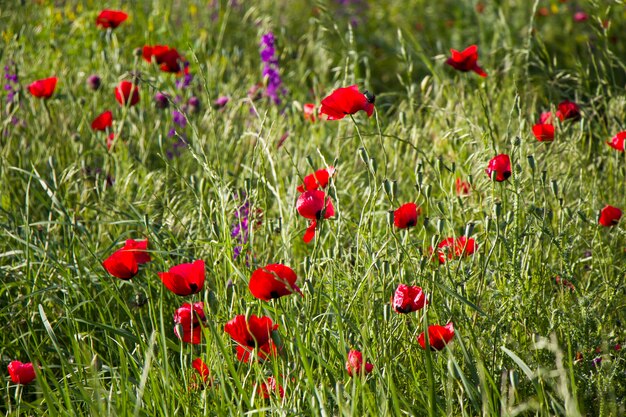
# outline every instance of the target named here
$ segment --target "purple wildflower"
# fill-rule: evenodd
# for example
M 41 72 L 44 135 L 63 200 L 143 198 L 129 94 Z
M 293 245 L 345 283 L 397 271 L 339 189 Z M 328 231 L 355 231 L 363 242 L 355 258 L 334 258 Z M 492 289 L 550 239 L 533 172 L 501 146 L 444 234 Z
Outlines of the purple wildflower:
M 101 84 L 101 80 L 99 76 L 95 74 L 93 74 L 88 77 L 86 82 L 88 87 L 89 88 L 93 91 L 95 91 L 99 89 Z
M 281 100 L 279 96 L 285 93 L 284 88 L 281 87 L 282 82 L 279 73 L 278 60 L 276 56 L 275 45 L 275 38 L 273 33 L 269 32 L 261 37 L 260 48 L 261 46 L 260 55 L 264 65 L 262 73 L 264 78 L 267 78 L 267 86 L 265 92 L 265 96 L 269 97 L 274 103 L 276 105 L 281 105 Z
M 15 64 L 12 63 L 4 66 L 4 77 L 6 81 L 4 88 L 7 92 L 7 96 L 6 101 L 7 105 L 11 105 L 14 101 L 15 97 L 18 93 L 19 89 L 19 79 L 17 73 L 17 69 L 15 68 Z M 10 68 L 14 67 L 15 69 Z
M 188 73 L 183 76 L 183 77 L 176 80 L 176 86 L 177 88 L 182 90 L 188 88 L 193 80 L 193 75 L 194 74 Z M 187 66 L 188 64 L 189 63 L 184 64 Z
M 186 128 L 187 120 L 184 114 L 174 110 L 172 113 L 174 123 L 182 128 Z
M 157 108 L 162 109 L 166 109 L 169 105 L 168 96 L 160 92 L 157 92 L 154 97 L 155 104 Z
M 231 99 L 227 96 L 219 96 L 214 102 L 214 106 L 218 108 L 222 108 L 226 106 L 226 105 L 230 100 Z

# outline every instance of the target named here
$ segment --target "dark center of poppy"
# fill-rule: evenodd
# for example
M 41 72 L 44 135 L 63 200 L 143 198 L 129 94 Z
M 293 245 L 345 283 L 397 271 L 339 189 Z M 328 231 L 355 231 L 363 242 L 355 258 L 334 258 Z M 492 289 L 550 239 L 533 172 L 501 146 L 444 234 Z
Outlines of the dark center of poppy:
M 194 293 L 197 291 L 198 287 L 196 283 L 191 283 L 190 282 L 189 287 L 193 294 Z
M 503 175 L 504 179 L 508 179 L 511 175 L 511 172 L 509 171 L 504 171 L 502 175 Z
M 417 221 L 412 219 L 408 221 L 407 220 L 406 227 L 411 227 L 415 226 L 417 222 L 415 222 Z
M 375 95 L 370 93 L 370 92 L 366 90 L 364 93 L 363 93 L 366 98 L 368 102 L 368 103 L 373 104 L 375 103 L 375 99 L 376 99 Z
M 251 347 L 255 347 L 256 345 L 256 341 L 252 338 L 248 338 L 246 341 L 246 345 Z

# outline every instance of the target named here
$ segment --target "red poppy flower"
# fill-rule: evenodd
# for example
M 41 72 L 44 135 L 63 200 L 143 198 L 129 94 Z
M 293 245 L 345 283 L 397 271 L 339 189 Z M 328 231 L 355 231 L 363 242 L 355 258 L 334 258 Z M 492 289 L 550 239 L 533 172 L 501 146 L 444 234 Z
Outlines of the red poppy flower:
M 37 98 L 42 98 L 46 99 L 50 98 L 53 94 L 55 90 L 58 79 L 57 77 L 52 77 L 50 78 L 42 79 L 35 81 L 28 86 L 29 91 L 31 95 Z
M 445 263 L 447 259 L 459 258 L 463 256 L 468 256 L 474 253 L 476 249 L 475 239 L 462 236 L 456 239 L 451 237 L 443 240 L 437 247 L 437 251 L 439 263 L 441 264 Z
M 271 318 L 265 316 L 259 317 L 252 315 L 246 320 L 245 315 L 238 315 L 225 324 L 224 329 L 231 337 L 232 339 L 240 345 L 251 348 L 263 346 L 269 342 L 271 337 L 271 332 L 278 329 L 278 324 L 273 324 Z
M 175 335 L 185 343 L 200 344 L 202 332 L 202 327 L 206 321 L 206 317 L 204 311 L 203 302 L 197 302 L 192 304 L 184 303 L 181 307 L 177 309 L 174 315 L 174 321 L 175 325 L 174 330 Z M 182 336 L 180 333 L 182 330 Z
M 298 199 L 296 205 L 297 210 L 301 216 L 311 220 L 303 238 L 304 242 L 308 243 L 314 238 L 317 221 L 323 218 L 327 219 L 335 215 L 334 207 L 329 197 L 321 190 L 311 190 L 301 194 Z
M 153 59 L 160 67 L 162 71 L 172 73 L 177 73 L 182 71 L 183 67 L 180 63 L 184 63 L 184 59 L 175 48 L 171 48 L 166 45 L 157 45 L 151 46 L 147 45 L 142 48 L 142 57 L 148 62 L 152 62 Z
M 237 359 L 244 363 L 249 363 L 254 357 L 254 353 L 256 349 L 256 359 L 263 361 L 271 357 L 275 357 L 277 354 L 277 350 L 276 346 L 271 339 L 267 343 L 255 349 L 248 347 L 237 345 L 236 349 Z
M 125 12 L 114 10 L 103 10 L 98 16 L 96 20 L 96 25 L 103 28 L 116 28 L 129 17 Z
M 25 385 L 31 383 L 36 377 L 33 364 L 31 363 L 23 363 L 19 361 L 15 360 L 15 361 L 10 362 L 7 368 L 11 379 L 13 383 Z
M 112 127 L 113 115 L 111 111 L 108 110 L 96 117 L 92 122 L 91 126 L 93 130 L 100 131 L 105 131 L 109 128 Z
M 406 203 L 394 211 L 394 223 L 397 228 L 403 229 L 415 226 L 417 225 L 417 218 L 421 213 L 421 209 L 414 203 Z
M 346 365 L 346 369 L 349 375 L 352 376 L 363 374 L 368 374 L 372 372 L 374 365 L 370 363 L 363 363 L 362 352 L 355 350 L 350 350 L 348 354 Z
M 561 121 L 568 120 L 568 119 L 575 120 L 579 120 L 581 117 L 580 109 L 576 103 L 566 100 L 558 104 L 556 115 Z
M 555 129 L 553 125 L 549 124 L 535 124 L 532 128 L 533 133 L 537 140 L 541 142 L 553 142 L 555 134 Z
M 303 109 L 304 119 L 309 121 L 314 122 L 316 121 L 315 110 L 315 104 L 311 103 L 308 103 L 304 104 Z
M 600 225 L 608 227 L 617 225 L 622 215 L 622 211 L 618 208 L 613 206 L 607 205 L 600 211 L 599 220 Z
M 421 287 L 415 286 L 409 286 L 401 283 L 397 288 L 392 299 L 392 305 L 395 312 L 404 314 L 420 310 L 428 303 L 425 295 L 423 292 Z
M 471 45 L 461 52 L 454 49 L 450 49 L 452 56 L 445 63 L 459 71 L 464 72 L 473 71 L 482 77 L 487 77 L 487 75 L 483 69 L 477 64 L 478 54 L 476 45 Z
M 138 264 L 133 253 L 128 251 L 118 250 L 108 257 L 102 264 L 109 274 L 121 279 L 127 280 L 135 276 L 138 272 Z
M 202 383 L 205 384 L 212 385 L 209 381 L 210 373 L 210 371 L 206 363 L 200 358 L 195 358 L 192 363 L 192 367 L 197 371 L 197 373 L 201 379 Z
M 624 152 L 624 143 L 626 139 L 626 131 L 623 131 L 618 133 L 614 136 L 610 142 L 607 142 L 608 145 L 614 149 L 615 149 L 621 152 Z
M 471 186 L 469 182 L 464 181 L 459 178 L 457 178 L 455 182 L 455 186 L 457 195 L 460 196 L 466 196 L 470 194 L 471 190 Z
M 168 272 L 159 272 L 158 275 L 166 287 L 175 294 L 181 296 L 186 296 L 200 292 L 203 288 L 205 277 L 205 264 L 203 260 L 197 260 L 194 262 L 181 264 L 171 267 Z
M 252 273 L 249 283 L 249 288 L 251 292 L 256 298 L 267 301 L 297 292 L 302 295 L 300 288 L 295 283 L 297 279 L 296 273 L 290 267 L 280 264 L 271 264 L 256 270 Z
M 128 239 L 130 240 L 126 240 L 124 247 L 120 250 L 124 251 L 131 252 L 135 258 L 135 260 L 139 265 L 147 263 L 151 261 L 150 255 L 147 251 L 148 245 L 148 239 L 137 241 L 133 239 Z
M 127 102 L 129 106 L 134 106 L 139 102 L 140 98 L 139 94 L 139 90 L 137 86 L 128 81 L 121 81 L 119 85 L 115 89 L 115 98 L 123 107 Z
M 284 398 L 284 391 L 283 387 L 276 382 L 275 378 L 270 376 L 267 380 L 267 382 L 263 382 L 258 389 L 258 394 L 264 398 L 269 399 L 272 394 L 280 396 L 280 398 Z
M 328 120 L 338 120 L 342 119 L 347 115 L 351 115 L 356 113 L 361 110 L 365 111 L 369 117 L 373 114 L 375 97 L 368 92 L 362 93 L 359 92 L 357 85 L 353 85 L 348 87 L 336 89 L 328 96 L 322 100 L 321 105 L 320 114 L 324 114 L 328 116 Z
M 334 167 L 330 166 L 330 167 L 323 169 L 319 169 L 313 174 L 308 175 L 304 177 L 304 184 L 302 184 L 297 187 L 297 191 L 301 193 L 308 191 L 315 190 L 319 188 L 325 188 L 328 184 L 330 178 L 334 175 L 335 171 Z
M 455 334 L 453 324 L 454 323 L 450 322 L 444 326 L 436 325 L 432 325 L 428 327 L 428 333 L 430 349 L 433 350 L 441 350 L 453 339 Z M 423 331 L 418 337 L 418 342 L 422 348 L 426 350 L 425 335 Z
M 553 122 L 553 117 L 552 113 L 548 111 L 549 112 L 542 112 L 539 119 L 538 124 L 552 124 Z
M 500 154 L 490 160 L 488 166 L 486 170 L 487 175 L 491 178 L 493 172 L 497 173 L 496 174 L 495 179 L 498 183 L 507 180 L 511 175 L 511 164 L 509 156 L 506 154 Z

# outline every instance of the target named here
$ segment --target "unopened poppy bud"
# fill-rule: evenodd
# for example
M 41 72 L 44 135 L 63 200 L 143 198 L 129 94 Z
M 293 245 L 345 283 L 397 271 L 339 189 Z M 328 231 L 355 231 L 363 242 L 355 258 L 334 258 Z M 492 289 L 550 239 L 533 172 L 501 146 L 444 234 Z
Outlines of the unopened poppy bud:
M 439 234 L 442 234 L 444 229 L 445 224 L 445 220 L 443 218 L 439 218 L 437 222 L 437 230 Z
M 557 181 L 555 180 L 551 180 L 551 188 L 553 193 L 555 197 L 558 197 L 559 192 L 558 185 Z
M 138 47 L 133 50 L 133 55 L 137 57 L 141 57 L 143 53 L 143 52 L 142 48 Z
M 101 84 L 101 80 L 99 76 L 94 74 L 88 77 L 86 82 L 89 89 L 95 91 L 99 89 Z
M 467 176 L 467 180 L 470 185 L 474 184 L 473 183 L 473 174 L 472 176 L 471 174 Z
M 390 265 L 389 261 L 386 261 L 386 260 L 382 262 L 382 268 L 383 274 L 387 275 L 390 274 Z
M 515 171 L 516 173 L 520 173 L 522 172 L 522 168 L 520 164 L 515 164 Z
M 434 164 L 435 168 L 437 171 L 441 171 L 442 163 L 441 158 L 437 158 L 436 160 L 435 158 Z
M 305 271 L 308 274 L 311 268 L 312 262 L 311 264 L 311 260 L 309 256 L 306 256 L 304 261 Z
M 360 147 L 358 151 L 361 159 L 365 164 L 367 164 L 369 160 L 369 157 L 367 152 L 364 147 Z
M 395 196 L 392 183 L 390 180 L 386 179 L 385 179 L 383 184 L 385 192 L 390 200 L 393 201 L 395 198 Z
M 309 155 L 307 155 L 306 158 L 306 160 L 309 166 L 310 167 L 314 170 L 316 169 L 314 165 L 312 157 Z
M 506 223 L 508 224 L 512 223 L 514 216 L 514 215 L 513 211 L 508 211 L 506 217 Z
M 416 179 L 418 187 L 419 186 L 421 186 L 423 182 L 423 173 L 422 171 L 418 171 L 416 175 Z
M 535 160 L 533 155 L 528 155 L 527 157 L 528 163 L 532 171 L 534 172 L 536 168 Z
M 370 170 L 374 173 L 378 172 L 377 171 L 377 163 L 375 159 L 374 158 L 370 158 L 369 163 Z
M 155 104 L 157 108 L 162 109 L 166 109 L 169 105 L 169 101 L 166 95 L 160 92 L 157 92 L 154 97 Z
M 86 102 L 85 98 L 84 97 L 80 97 L 78 101 L 78 103 L 82 106 L 84 106 Z
M 519 136 L 516 136 L 513 140 L 513 146 L 519 146 L 521 142 L 521 140 Z
M 208 303 L 211 310 L 215 315 L 218 311 L 219 307 L 219 302 L 214 292 L 213 291 L 209 291 L 208 298 Z
M 491 220 L 489 216 L 486 216 L 484 221 L 485 231 L 489 231 L 491 223 Z
M 498 202 L 494 204 L 494 212 L 496 216 L 497 217 L 499 218 L 501 214 L 501 202 Z
M 469 222 L 466 226 L 464 234 L 464 236 L 468 237 L 472 235 L 475 227 L 475 225 L 473 222 Z
M 72 140 L 76 142 L 79 142 L 81 140 L 81 136 L 77 133 L 73 133 L 72 136 Z
M 547 171 L 543 170 L 541 174 L 541 180 L 542 186 L 545 186 L 547 177 Z
M 426 198 L 428 199 L 430 197 L 431 193 L 431 186 L 429 185 L 427 185 L 423 187 L 423 192 Z
M 438 201 L 437 204 L 437 206 L 439 210 L 442 214 L 444 213 L 445 209 L 444 203 L 442 201 Z

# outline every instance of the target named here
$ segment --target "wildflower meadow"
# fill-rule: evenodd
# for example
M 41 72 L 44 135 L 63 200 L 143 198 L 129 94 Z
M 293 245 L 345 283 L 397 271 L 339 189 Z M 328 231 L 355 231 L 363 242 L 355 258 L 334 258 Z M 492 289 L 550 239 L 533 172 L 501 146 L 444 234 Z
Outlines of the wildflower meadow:
M 621 213 L 626 209 L 626 5 L 625 0 L 207 0 L 17 1 L 0 2 L 0 60 L 3 70 L 0 123 L 0 414 L 13 416 L 626 416 L 626 225 Z

